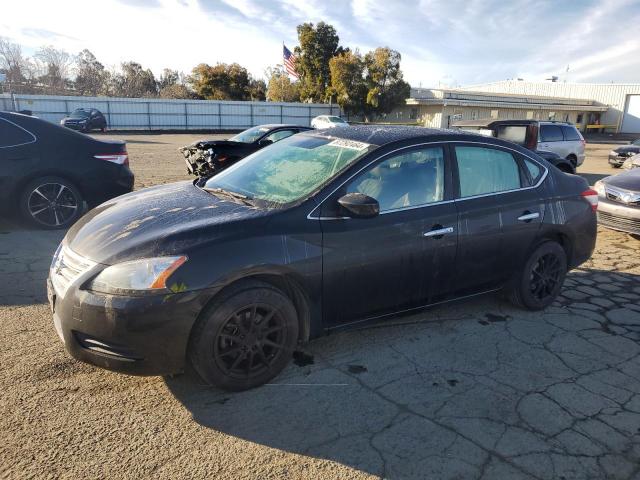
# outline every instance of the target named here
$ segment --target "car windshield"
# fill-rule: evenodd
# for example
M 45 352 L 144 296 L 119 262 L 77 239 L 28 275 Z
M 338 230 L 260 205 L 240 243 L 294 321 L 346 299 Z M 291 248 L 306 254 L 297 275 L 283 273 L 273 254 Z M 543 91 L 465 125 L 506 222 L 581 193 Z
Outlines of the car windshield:
M 89 116 L 89 112 L 79 109 L 72 112 L 71 116 L 78 117 L 85 117 L 85 118 Z
M 242 132 L 234 136 L 229 139 L 231 141 L 246 143 L 252 143 L 261 137 L 270 130 L 268 127 L 260 126 L 256 126 Z
M 346 123 L 344 120 L 339 117 L 334 116 L 330 116 L 326 118 L 332 123 Z
M 632 145 L 636 145 L 640 146 L 640 139 L 638 139 L 632 142 L 634 144 Z
M 239 194 L 259 205 L 269 207 L 281 207 L 304 199 L 324 185 L 350 165 L 376 147 L 370 144 L 344 139 L 302 135 L 296 135 L 280 141 L 245 158 L 207 181 L 204 188 L 209 190 Z

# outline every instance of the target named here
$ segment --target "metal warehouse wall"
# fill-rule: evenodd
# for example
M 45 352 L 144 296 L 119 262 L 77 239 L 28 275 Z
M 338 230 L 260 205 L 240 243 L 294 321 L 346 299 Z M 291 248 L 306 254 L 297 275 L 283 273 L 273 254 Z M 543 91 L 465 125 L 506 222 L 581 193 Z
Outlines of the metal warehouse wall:
M 614 124 L 619 126 L 626 104 L 628 95 L 640 94 L 640 84 L 590 84 L 547 82 L 533 82 L 508 80 L 465 87 L 461 89 L 487 92 L 558 97 L 592 99 L 611 108 L 603 115 L 601 124 Z
M 341 114 L 338 105 L 318 104 L 262 102 L 191 100 L 178 100 L 131 98 L 91 97 L 30 95 L 14 95 L 16 110 L 31 110 L 35 116 L 56 123 L 76 108 L 95 108 L 101 111 L 107 119 L 109 129 L 171 130 L 178 129 L 190 130 L 201 129 L 243 129 L 260 124 L 275 123 L 286 123 L 309 126 L 312 118 L 318 115 Z M 12 110 L 12 101 L 8 94 L 0 96 L 0 110 Z

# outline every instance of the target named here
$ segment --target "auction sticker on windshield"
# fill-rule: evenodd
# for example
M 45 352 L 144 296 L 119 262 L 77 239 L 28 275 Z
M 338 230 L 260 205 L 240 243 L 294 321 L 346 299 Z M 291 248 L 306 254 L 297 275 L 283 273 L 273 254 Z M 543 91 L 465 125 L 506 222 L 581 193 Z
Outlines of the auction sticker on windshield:
M 328 145 L 334 146 L 351 149 L 359 151 L 366 150 L 371 145 L 366 143 L 345 139 L 336 139 L 329 143 Z

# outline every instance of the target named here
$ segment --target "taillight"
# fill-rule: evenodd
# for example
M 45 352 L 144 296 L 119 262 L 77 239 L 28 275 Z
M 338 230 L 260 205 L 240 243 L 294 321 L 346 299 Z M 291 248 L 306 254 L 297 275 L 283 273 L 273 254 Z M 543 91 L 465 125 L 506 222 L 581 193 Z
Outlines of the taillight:
M 94 158 L 107 161 L 121 165 L 129 166 L 129 162 L 128 155 L 126 151 L 118 153 L 112 154 L 94 155 Z
M 526 136 L 525 147 L 531 150 L 537 150 L 538 134 L 538 127 L 532 124 L 527 127 L 526 132 Z
M 595 190 L 591 189 L 589 189 L 581 193 L 582 198 L 583 198 L 590 204 L 592 211 L 596 212 L 598 205 L 598 194 Z

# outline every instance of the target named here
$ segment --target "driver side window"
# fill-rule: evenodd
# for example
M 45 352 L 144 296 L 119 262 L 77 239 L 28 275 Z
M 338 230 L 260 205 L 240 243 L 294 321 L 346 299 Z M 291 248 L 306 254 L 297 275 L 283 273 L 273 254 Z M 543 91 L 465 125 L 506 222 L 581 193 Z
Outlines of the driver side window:
M 347 193 L 362 193 L 376 199 L 380 205 L 380 212 L 418 206 L 442 201 L 444 197 L 444 152 L 442 147 L 430 147 L 412 150 L 396 155 L 376 164 L 357 176 L 347 187 Z
M 272 133 L 266 136 L 263 140 L 269 140 L 273 142 L 274 143 L 278 141 L 288 137 L 296 133 L 295 131 L 291 130 L 281 130 Z

